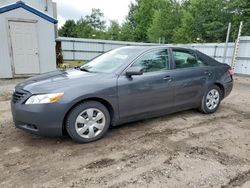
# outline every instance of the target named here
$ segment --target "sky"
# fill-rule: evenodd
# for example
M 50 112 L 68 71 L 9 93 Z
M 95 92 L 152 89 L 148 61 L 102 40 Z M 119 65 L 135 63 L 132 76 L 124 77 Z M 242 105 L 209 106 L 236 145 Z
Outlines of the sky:
M 80 18 L 90 14 L 92 8 L 98 8 L 104 13 L 105 19 L 108 23 L 109 20 L 115 20 L 119 22 L 121 24 L 127 15 L 129 10 L 129 8 L 128 7 L 133 0 L 52 0 L 57 3 L 58 15 L 59 27 L 60 27 L 64 24 L 67 19 L 72 19 L 77 20 Z

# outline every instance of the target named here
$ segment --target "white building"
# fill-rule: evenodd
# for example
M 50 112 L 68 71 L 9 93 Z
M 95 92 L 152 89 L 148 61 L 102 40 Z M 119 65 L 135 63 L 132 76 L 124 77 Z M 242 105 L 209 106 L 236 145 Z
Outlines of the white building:
M 0 5 L 0 78 L 8 78 L 28 76 L 56 70 L 55 34 L 55 25 L 57 24 L 56 15 L 56 5 L 50 0 L 27 0 L 15 2 L 15 0 L 1 0 Z

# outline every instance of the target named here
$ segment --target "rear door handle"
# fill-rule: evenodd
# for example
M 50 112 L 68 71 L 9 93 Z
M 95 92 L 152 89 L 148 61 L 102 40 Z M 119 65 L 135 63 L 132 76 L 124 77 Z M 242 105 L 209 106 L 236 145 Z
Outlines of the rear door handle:
M 162 79 L 168 81 L 172 81 L 173 79 L 173 77 L 172 77 L 168 75 L 169 76 L 166 76 Z

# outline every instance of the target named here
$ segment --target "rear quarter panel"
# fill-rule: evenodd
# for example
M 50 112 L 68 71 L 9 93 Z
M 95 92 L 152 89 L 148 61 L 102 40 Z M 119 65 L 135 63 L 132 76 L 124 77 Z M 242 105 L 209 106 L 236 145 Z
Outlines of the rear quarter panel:
M 218 65 L 216 66 L 214 66 L 215 78 L 215 83 L 220 85 L 223 86 L 224 98 L 229 95 L 232 90 L 233 86 L 233 78 L 230 74 L 229 76 L 228 70 L 231 68 L 230 66 L 226 64 L 218 63 Z

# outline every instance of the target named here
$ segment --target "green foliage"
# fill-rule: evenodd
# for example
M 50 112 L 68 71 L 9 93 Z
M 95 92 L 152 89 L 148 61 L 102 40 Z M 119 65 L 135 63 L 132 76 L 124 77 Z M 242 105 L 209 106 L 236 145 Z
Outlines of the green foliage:
M 121 30 L 119 23 L 117 21 L 111 20 L 110 23 L 110 25 L 106 33 L 106 39 L 111 40 L 120 40 L 120 36 Z
M 87 38 L 105 38 L 105 34 L 106 24 L 104 20 L 104 16 L 102 12 L 98 9 L 92 9 L 92 13 L 91 14 L 81 18 L 76 22 L 73 20 L 67 20 L 63 26 L 63 27 L 59 29 L 59 36 L 68 37 Z
M 77 37 L 80 38 L 91 38 L 94 33 L 94 27 L 93 29 L 84 18 L 81 18 L 81 19 L 77 21 L 77 25 L 76 29 Z
M 77 28 L 77 26 L 74 20 L 67 20 L 63 26 L 62 27 L 58 32 L 59 36 L 68 37 L 77 37 L 76 26 Z
M 243 21 L 244 23 L 242 35 L 250 35 L 250 1 L 248 0 L 229 0 L 228 5 L 228 10 L 233 16 L 232 23 L 233 21 L 233 31 L 234 39 L 237 35 L 238 29 L 240 21 Z
M 134 27 L 130 24 L 132 23 L 126 22 L 121 26 L 120 37 L 119 36 L 120 40 L 125 41 L 135 41 Z
M 152 42 L 158 42 L 160 38 L 161 39 L 164 39 L 165 43 L 170 43 L 174 42 L 174 34 L 177 30 L 180 24 L 181 19 L 181 7 L 179 3 L 174 0 L 173 1 L 163 0 L 158 0 L 157 4 L 158 8 L 155 10 L 152 23 L 148 29 L 148 37 L 151 43 Z
M 211 1 L 203 0 L 190 0 L 186 7 L 183 11 L 182 19 L 181 20 L 181 24 L 175 36 L 175 41 L 183 43 L 192 42 L 221 42 L 225 40 L 226 31 L 227 29 L 228 21 L 230 21 L 230 15 L 227 11 L 223 11 L 227 1 L 219 0 L 209 0 Z
M 153 20 L 153 18 L 155 7 L 155 0 L 149 0 L 151 1 L 145 0 L 138 0 L 138 4 L 137 8 L 134 12 L 135 28 L 134 27 L 135 37 L 135 41 L 141 41 L 146 42 L 150 41 L 148 39 L 147 32 Z
M 126 41 L 135 41 L 135 29 L 137 25 L 135 18 L 135 12 L 138 8 L 138 5 L 133 3 L 132 2 L 129 6 L 129 11 L 128 16 L 127 16 L 125 21 L 122 25 L 121 28 L 120 39 Z
M 121 25 L 116 21 L 110 21 L 109 27 L 106 30 L 106 24 L 104 20 L 104 14 L 98 9 L 92 9 L 92 13 L 78 20 L 79 21 L 68 20 L 59 31 L 59 36 L 86 38 L 94 38 L 114 40 L 134 41 L 141 42 L 158 42 L 160 39 L 166 43 L 179 43 L 212 42 L 224 42 L 226 37 L 228 23 L 232 22 L 232 32 L 231 41 L 236 38 L 240 21 L 244 21 L 243 35 L 250 35 L 250 0 L 149 0 L 135 0 L 135 2 L 130 4 L 128 14 L 125 20 Z
M 184 10 L 182 13 L 181 22 L 181 24 L 176 32 L 176 33 L 173 34 L 174 42 L 177 43 L 192 43 L 194 39 L 193 40 L 192 36 L 195 36 L 200 39 L 199 37 L 201 35 L 199 34 L 196 35 L 196 31 L 189 28 L 195 28 L 195 26 L 191 24 L 194 23 L 195 23 L 195 19 L 193 17 L 190 12 Z
M 87 15 L 85 18 L 85 20 L 92 28 L 96 30 L 101 31 L 105 30 L 106 27 L 104 19 L 104 15 L 101 11 L 100 9 L 94 9 L 93 7 L 91 15 Z

